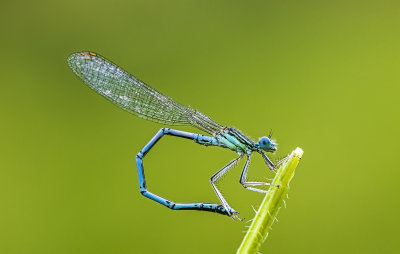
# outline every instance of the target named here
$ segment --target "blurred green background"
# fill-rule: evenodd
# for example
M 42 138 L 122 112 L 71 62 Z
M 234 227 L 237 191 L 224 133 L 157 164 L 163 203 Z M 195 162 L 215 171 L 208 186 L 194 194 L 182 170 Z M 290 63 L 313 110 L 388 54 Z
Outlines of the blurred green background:
M 399 139 L 399 85 L 400 3 L 395 1 L 71 1 L 2 1 L 0 5 L 1 52 L 0 149 L 0 253 L 234 253 L 240 243 L 247 225 L 217 214 L 192 211 L 172 211 L 140 196 L 134 156 L 161 126 L 135 117 L 119 109 L 84 85 L 67 66 L 66 59 L 71 52 L 90 50 L 100 53 L 160 91 L 207 114 L 219 123 L 236 127 L 255 140 L 273 130 L 280 147 L 275 158 L 289 153 L 299 145 L 305 152 L 294 179 L 286 209 L 282 209 L 267 241 L 261 249 L 261 253 L 399 253 L 398 245 L 400 222 L 398 149 Z M 181 139 L 164 138 L 145 159 L 149 190 L 179 202 L 218 202 L 209 183 L 209 177 L 236 156 L 232 151 L 216 148 L 206 148 Z M 243 161 L 219 185 L 231 205 L 248 221 L 264 195 L 242 189 L 238 182 Z M 253 156 L 249 179 L 259 180 L 269 173 L 260 156 Z M 190 127 L 177 127 L 182 130 L 198 132 Z

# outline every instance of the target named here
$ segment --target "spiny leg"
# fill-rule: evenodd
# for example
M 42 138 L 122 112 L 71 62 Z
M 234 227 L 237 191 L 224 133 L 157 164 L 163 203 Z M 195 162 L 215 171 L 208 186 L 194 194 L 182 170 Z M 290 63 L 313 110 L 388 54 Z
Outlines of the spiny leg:
M 239 154 L 239 157 L 233 160 L 221 169 L 211 176 L 210 181 L 213 188 L 217 196 L 223 205 L 226 210 L 229 211 L 233 210 L 234 211 L 229 205 L 225 199 L 222 194 L 218 189 L 215 184 L 218 180 L 220 178 L 226 173 L 242 159 L 243 155 L 244 154 Z M 236 217 L 237 216 L 233 217 L 232 214 L 228 214 L 235 219 Z
M 277 167 L 284 162 L 289 158 L 289 155 L 288 155 L 284 157 L 283 158 L 276 162 L 275 167 Z
M 224 205 L 207 203 L 176 203 L 155 194 L 147 190 L 146 181 L 144 171 L 143 160 L 146 155 L 150 150 L 158 141 L 164 135 L 169 135 L 193 140 L 197 143 L 204 145 L 217 145 L 218 141 L 213 137 L 204 136 L 199 134 L 185 132 L 166 128 L 161 128 L 157 133 L 140 152 L 136 155 L 136 162 L 138 171 L 140 191 L 142 195 L 163 205 L 171 209 L 176 210 L 198 210 L 214 212 L 230 216 L 237 213 L 237 212 L 229 207 L 228 208 Z
M 251 187 L 248 186 L 260 186 L 271 185 L 270 183 L 262 182 L 247 182 L 247 175 L 250 161 L 251 157 L 251 154 L 247 154 L 247 159 L 245 163 L 244 167 L 242 171 L 241 176 L 239 181 L 242 186 L 247 189 L 258 192 L 262 193 L 266 193 L 268 191 L 257 188 Z
M 263 151 L 258 151 L 262 156 L 265 162 L 269 169 L 276 172 L 277 167 L 285 161 L 286 161 L 289 156 L 287 156 L 280 160 L 275 164 L 273 163 Z

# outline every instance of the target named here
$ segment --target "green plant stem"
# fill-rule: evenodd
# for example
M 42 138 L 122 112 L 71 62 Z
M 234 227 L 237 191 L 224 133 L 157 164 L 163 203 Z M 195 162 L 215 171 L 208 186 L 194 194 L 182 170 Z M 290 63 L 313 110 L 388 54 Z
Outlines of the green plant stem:
M 303 154 L 303 150 L 300 148 L 296 148 L 285 162 L 279 167 L 270 187 L 248 230 L 240 246 L 237 251 L 237 254 L 257 253 L 257 252 L 268 235 L 268 232 L 272 225 L 280 208 L 286 197 L 289 190 L 289 184 L 294 175 L 297 166 Z

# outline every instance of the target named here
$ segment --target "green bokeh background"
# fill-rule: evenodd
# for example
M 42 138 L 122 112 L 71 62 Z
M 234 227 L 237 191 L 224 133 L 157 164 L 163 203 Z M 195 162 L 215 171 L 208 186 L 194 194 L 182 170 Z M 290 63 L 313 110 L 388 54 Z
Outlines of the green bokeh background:
M 72 1 L 1 1 L 0 6 L 0 79 L 1 89 L 0 112 L 0 253 L 233 253 L 240 244 L 246 224 L 217 214 L 192 211 L 172 211 L 140 196 L 134 156 L 161 126 L 135 117 L 119 109 L 86 87 L 67 66 L 66 57 L 72 52 L 90 50 L 100 53 L 157 89 L 183 103 L 193 106 L 222 124 L 236 127 L 255 140 L 273 130 L 280 147 L 276 157 L 285 155 L 298 146 L 306 151 L 293 181 L 287 208 L 281 211 L 267 241 L 261 249 L 261 253 L 399 253 L 398 246 L 400 222 L 398 149 L 399 139 L 399 87 L 400 3 L 395 1 Z M 176 201 L 187 202 L 195 201 L 218 202 L 208 178 L 236 155 L 226 150 L 199 146 L 187 141 L 168 137 L 162 140 L 145 159 L 149 190 Z M 262 195 L 245 190 L 237 183 L 243 162 L 219 184 L 232 206 L 249 220 L 254 214 L 251 207 L 261 203 Z M 262 179 L 268 170 L 259 156 L 253 156 L 250 179 Z M 183 130 L 197 131 L 190 127 L 179 127 Z

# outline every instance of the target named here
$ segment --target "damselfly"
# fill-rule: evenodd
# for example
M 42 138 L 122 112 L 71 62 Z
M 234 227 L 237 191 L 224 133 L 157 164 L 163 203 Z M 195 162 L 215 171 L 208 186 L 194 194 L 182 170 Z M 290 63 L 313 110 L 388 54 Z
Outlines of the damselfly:
M 262 193 L 267 192 L 256 187 L 270 184 L 265 182 L 247 182 L 247 176 L 250 159 L 253 152 L 260 153 L 269 169 L 274 170 L 283 160 L 275 164 L 268 158 L 265 152 L 275 152 L 277 148 L 275 143 L 270 136 L 260 138 L 258 142 L 253 141 L 234 128 L 220 125 L 199 111 L 188 106 L 183 105 L 164 95 L 103 57 L 93 52 L 78 52 L 69 56 L 67 60 L 69 65 L 77 76 L 83 80 L 88 86 L 123 109 L 139 117 L 167 125 L 190 125 L 212 136 L 209 136 L 167 128 L 161 128 L 136 156 L 136 161 L 138 173 L 140 192 L 144 196 L 174 210 L 198 210 L 216 212 L 237 219 L 237 212 L 230 206 L 216 186 L 216 181 L 235 165 L 246 155 L 246 161 L 239 182 L 244 188 Z M 164 134 L 192 140 L 196 143 L 206 146 L 217 146 L 229 149 L 237 153 L 238 157 L 211 176 L 210 181 L 215 192 L 222 204 L 202 203 L 176 203 L 148 191 L 144 174 L 143 159 L 150 150 Z

